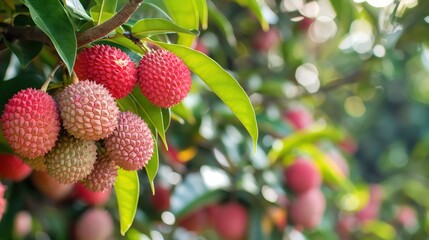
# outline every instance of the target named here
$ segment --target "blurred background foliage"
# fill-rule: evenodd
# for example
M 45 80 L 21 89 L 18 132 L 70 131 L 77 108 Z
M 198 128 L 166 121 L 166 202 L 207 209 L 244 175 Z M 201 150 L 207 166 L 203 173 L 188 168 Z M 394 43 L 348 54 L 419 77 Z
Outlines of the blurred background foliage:
M 202 30 L 193 48 L 205 53 L 234 75 L 249 95 L 257 115 L 259 130 L 259 142 L 256 150 L 238 121 L 219 99 L 195 76 L 191 92 L 182 105 L 172 109 L 172 119 L 167 133 L 168 151 L 160 145 L 160 166 L 156 181 L 156 195 L 152 196 L 144 171 L 140 171 L 141 195 L 136 218 L 131 228 L 123 238 L 116 229 L 114 239 L 225 239 L 215 229 L 211 209 L 228 202 L 239 202 L 247 211 L 245 239 L 426 239 L 429 234 L 428 174 L 429 140 L 429 47 L 428 43 L 429 23 L 429 1 L 405 0 L 269 0 L 262 1 L 230 0 L 208 0 L 208 29 Z M 75 219 L 90 206 L 101 205 L 113 215 L 117 229 L 118 215 L 114 197 L 102 203 L 91 203 L 75 197 L 75 191 L 60 199 L 41 197 L 32 177 L 19 183 L 8 182 L 8 210 L 0 225 L 1 235 L 16 239 L 68 239 Z M 296 225 L 289 217 L 290 204 L 297 197 L 285 184 L 283 171 L 299 157 L 305 157 L 315 162 L 323 177 L 322 191 L 326 200 L 326 208 L 320 223 L 311 229 Z M 0 78 L 6 80 L 19 77 L 23 85 L 39 84 L 55 62 L 49 48 L 43 48 L 40 56 L 25 68 L 21 67 L 16 57 L 8 51 L 1 52 Z M 162 0 L 147 0 L 134 16 L 169 18 Z M 31 232 L 22 237 L 13 232 L 13 220 L 17 212 L 24 210 L 33 215 Z M 9 96 L 15 92 L 8 81 L 0 82 L 0 95 Z M 94 5 L 93 1 L 81 1 L 85 8 Z M 167 36 L 174 41 L 175 35 Z

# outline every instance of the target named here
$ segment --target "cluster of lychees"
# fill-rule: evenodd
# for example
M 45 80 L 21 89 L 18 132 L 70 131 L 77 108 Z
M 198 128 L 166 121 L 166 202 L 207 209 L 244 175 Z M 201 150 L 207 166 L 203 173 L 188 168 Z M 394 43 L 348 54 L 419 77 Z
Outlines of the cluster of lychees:
M 118 166 L 126 170 L 138 170 L 143 168 L 151 158 L 154 150 L 154 144 L 152 134 L 147 124 L 136 114 L 129 112 L 120 112 L 114 100 L 129 95 L 137 84 L 150 102 L 160 107 L 168 108 L 182 101 L 189 91 L 191 83 L 190 71 L 182 61 L 174 54 L 165 50 L 153 50 L 144 55 L 138 67 L 127 54 L 116 48 L 106 45 L 97 45 L 80 52 L 77 57 L 74 70 L 79 81 L 60 90 L 52 96 L 42 90 L 24 89 L 14 95 L 5 106 L 1 119 L 3 134 L 12 149 L 29 165 L 36 170 L 46 170 L 49 175 L 60 183 L 66 184 L 80 182 L 93 191 L 103 191 L 110 188 L 115 180 Z

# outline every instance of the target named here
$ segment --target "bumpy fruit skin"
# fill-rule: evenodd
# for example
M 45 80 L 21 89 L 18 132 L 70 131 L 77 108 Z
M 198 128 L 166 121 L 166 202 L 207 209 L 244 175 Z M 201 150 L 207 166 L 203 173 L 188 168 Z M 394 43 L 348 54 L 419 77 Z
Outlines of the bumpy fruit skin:
M 326 201 L 324 196 L 322 192 L 317 187 L 298 196 L 295 200 L 289 207 L 289 214 L 290 218 L 295 225 L 299 228 L 313 229 L 319 225 L 323 217 L 325 211 L 326 205 Z
M 74 70 L 80 80 L 92 80 L 106 87 L 114 98 L 118 99 L 126 96 L 132 91 L 137 81 L 137 69 L 135 64 L 126 53 L 122 52 L 120 49 L 106 45 L 96 45 L 80 52 L 77 56 Z
M 46 171 L 45 159 L 42 155 L 42 157 L 38 157 L 33 159 L 24 158 L 23 161 L 25 163 L 33 169 L 33 170 L 38 171 Z
M 138 82 L 143 95 L 152 103 L 163 108 L 169 108 L 181 102 L 187 95 L 190 89 L 192 81 L 191 77 L 191 73 L 187 66 L 183 62 L 182 60 L 172 53 L 166 50 L 155 50 L 144 55 L 140 62 L 138 69 Z
M 96 192 L 102 192 L 107 190 L 111 188 L 116 178 L 118 169 L 115 162 L 106 152 L 105 149 L 99 149 L 97 152 L 97 159 L 94 165 L 92 172 L 86 177 L 82 180 L 82 184 L 89 190 Z
M 12 154 L 0 154 L 0 178 L 8 179 L 17 182 L 21 181 L 27 177 L 28 177 L 31 172 L 31 168 L 26 164 L 18 157 Z
M 29 158 L 34 158 L 45 155 L 55 144 L 60 130 L 60 125 L 57 107 L 52 97 L 45 92 L 38 90 L 29 88 L 20 91 L 11 98 L 5 106 L 1 119 L 3 134 L 12 149 L 21 156 Z
M 96 206 L 100 206 L 106 204 L 109 199 L 111 195 L 112 188 L 108 188 L 108 189 L 102 192 L 94 192 L 90 190 L 89 190 L 82 184 L 80 183 L 76 183 L 74 189 L 74 195 L 75 197 L 88 205 Z
M 96 152 L 97 148 L 95 142 L 76 139 L 72 136 L 64 134 L 59 139 L 56 145 L 45 157 L 45 162 L 48 174 L 59 182 L 65 184 L 78 182 L 90 174 L 96 160 Z
M 0 183 L 0 222 L 1 220 L 3 215 L 6 209 L 7 202 L 5 198 L 4 197 L 4 192 L 6 191 L 6 187 Z
M 151 132 L 146 123 L 138 116 L 130 112 L 121 112 L 118 121 L 118 126 L 111 136 L 105 139 L 105 146 L 109 155 L 116 163 L 120 167 L 126 170 L 138 170 L 144 167 L 150 159 L 153 153 L 154 148 L 154 144 Z
M 101 85 L 91 81 L 82 81 L 78 83 L 70 85 L 62 91 L 59 97 L 59 106 L 64 128 L 72 135 L 79 139 L 88 140 L 98 140 L 106 137 L 112 133 L 116 127 L 119 110 L 114 99 L 110 94 L 106 88 Z
M 70 194 L 73 189 L 74 184 L 61 184 L 59 183 L 53 178 L 48 175 L 47 172 L 34 171 L 31 176 L 31 180 L 34 187 L 47 198 L 53 201 L 59 201 L 65 198 Z
M 113 220 L 110 214 L 106 211 L 101 209 L 94 208 L 88 210 L 81 215 L 77 221 L 75 227 L 75 234 L 76 240 L 102 240 L 111 239 L 113 234 L 114 230 Z
M 235 202 L 231 202 L 218 206 L 214 223 L 214 227 L 216 231 L 222 239 L 235 240 L 244 239 L 248 223 L 248 214 L 246 208 L 240 204 Z
M 311 161 L 301 158 L 297 158 L 293 164 L 286 168 L 284 172 L 284 176 L 286 181 L 286 185 L 293 191 L 297 194 L 301 194 L 311 189 L 319 187 L 321 184 L 322 179 L 319 171 L 317 167 Z

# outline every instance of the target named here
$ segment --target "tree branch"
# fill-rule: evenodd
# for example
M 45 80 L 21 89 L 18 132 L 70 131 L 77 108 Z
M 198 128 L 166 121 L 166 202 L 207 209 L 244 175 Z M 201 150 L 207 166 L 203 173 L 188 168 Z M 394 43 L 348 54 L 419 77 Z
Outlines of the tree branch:
M 132 15 L 139 7 L 144 0 L 131 0 L 127 2 L 119 12 L 111 18 L 105 22 L 99 25 L 77 34 L 77 43 L 78 47 L 85 45 L 101 38 L 107 35 L 115 29 L 124 23 L 129 20 Z M 0 28 L 0 35 L 3 34 L 7 39 L 11 40 L 15 39 L 39 41 L 48 44 L 52 46 L 52 42 L 46 34 L 37 27 L 7 26 L 2 25 Z
M 127 21 L 138 8 L 144 0 L 130 0 L 116 15 L 107 21 L 99 25 L 89 29 L 83 32 L 78 34 L 77 39 L 78 43 L 78 47 L 85 45 L 92 42 L 105 36 L 118 27 Z

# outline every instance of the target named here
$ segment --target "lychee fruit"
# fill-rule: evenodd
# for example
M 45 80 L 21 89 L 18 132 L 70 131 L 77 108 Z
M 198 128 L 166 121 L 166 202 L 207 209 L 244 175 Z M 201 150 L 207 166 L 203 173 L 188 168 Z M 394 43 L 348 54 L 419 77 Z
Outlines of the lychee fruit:
M 314 120 L 314 119 L 311 113 L 303 106 L 294 106 L 285 112 L 283 116 L 284 120 L 288 121 L 294 128 L 299 130 L 307 128 L 313 124 Z
M 3 215 L 6 209 L 7 202 L 4 196 L 5 190 L 6 192 L 6 187 L 0 183 L 0 222 L 1 220 Z
M 11 98 L 6 105 L 0 120 L 2 124 L 2 131 L 4 136 L 13 150 L 22 157 L 33 158 L 45 155 L 55 144 L 60 130 L 60 125 L 57 107 L 52 97 L 44 91 L 29 88 L 20 91 Z
M 62 184 L 58 183 L 58 181 L 48 175 L 47 172 L 34 171 L 31 176 L 32 183 L 35 188 L 46 197 L 51 200 L 54 201 L 58 201 L 63 199 L 68 196 L 71 192 L 73 188 L 74 184 Z
M 97 152 L 97 159 L 94 165 L 94 167 L 91 173 L 80 182 L 89 190 L 96 192 L 101 192 L 110 189 L 113 185 L 116 178 L 118 169 L 115 162 L 112 158 L 111 159 L 104 148 L 99 148 Z
M 111 239 L 114 232 L 114 225 L 113 220 L 111 216 L 107 211 L 97 208 L 93 208 L 88 210 L 81 215 L 78 219 L 75 225 L 75 234 L 76 240 L 102 240 Z
M 187 95 L 190 89 L 192 80 L 190 71 L 183 61 L 174 54 L 166 50 L 153 50 L 142 57 L 138 69 L 138 83 L 143 94 L 150 102 L 159 107 L 168 108 L 180 103 Z
M 197 234 L 202 232 L 208 225 L 209 224 L 209 220 L 207 215 L 207 211 L 203 208 L 201 208 L 194 211 L 189 214 L 178 220 L 178 225 L 184 228 L 189 231 L 197 233 Z
M 246 208 L 240 204 L 236 202 L 231 202 L 218 206 L 214 223 L 214 227 L 216 231 L 222 239 L 234 240 L 239 239 L 244 239 L 248 223 L 248 213 Z
M 112 188 L 109 188 L 102 192 L 94 192 L 90 190 L 89 190 L 82 184 L 80 183 L 76 183 L 74 189 L 74 197 L 89 205 L 96 206 L 98 206 L 106 204 L 110 197 L 111 196 Z
M 267 52 L 271 49 L 277 47 L 281 41 L 281 37 L 280 32 L 278 28 L 274 26 L 273 26 L 268 29 L 270 30 L 265 31 L 261 29 L 258 29 L 253 36 L 252 41 L 252 47 L 261 52 Z
M 117 99 L 124 97 L 132 91 L 137 82 L 137 69 L 135 64 L 126 53 L 117 48 L 106 45 L 96 45 L 90 48 L 87 48 L 80 52 L 77 56 L 74 68 L 76 74 L 80 80 L 92 80 L 106 87 L 113 97 Z
M 284 176 L 286 181 L 286 185 L 295 193 L 300 194 L 310 190 L 310 189 L 320 187 L 322 180 L 321 175 L 318 169 L 312 161 L 301 158 L 297 158 L 290 166 L 286 168 L 284 172 Z
M 42 157 L 37 157 L 33 159 L 23 158 L 23 162 L 27 164 L 29 166 L 34 170 L 39 171 L 46 171 L 45 159 L 42 155 Z
M 152 196 L 150 200 L 152 204 L 153 208 L 159 212 L 162 212 L 168 210 L 170 207 L 170 198 L 171 194 L 170 190 L 166 187 L 160 184 L 156 184 L 155 187 L 155 195 Z
M 26 236 L 31 232 L 32 226 L 32 218 L 31 214 L 27 211 L 20 211 L 15 215 L 14 222 L 14 232 L 18 237 L 22 238 Z
M 77 83 L 70 85 L 63 90 L 59 97 L 59 106 L 64 128 L 72 135 L 79 139 L 88 140 L 98 140 L 107 137 L 113 132 L 117 125 L 117 121 L 119 110 L 114 99 L 105 87 L 92 81 L 81 81 Z
M 105 139 L 105 146 L 109 155 L 116 163 L 120 167 L 126 170 L 138 170 L 144 167 L 150 159 L 154 150 L 154 143 L 150 129 L 144 121 L 138 116 L 130 112 L 121 112 L 118 119 L 118 126 L 111 136 Z
M 300 195 L 293 201 L 289 207 L 289 214 L 290 218 L 295 225 L 300 228 L 311 229 L 317 227 L 320 223 L 323 217 L 325 210 L 326 206 L 326 202 L 325 198 L 323 194 L 319 188 L 315 188 Z
M 59 182 L 64 184 L 71 183 L 75 183 L 81 180 L 90 174 L 93 169 L 94 164 L 96 160 L 96 152 L 97 148 L 94 141 L 89 141 L 81 140 L 69 135 L 65 134 L 60 136 L 55 147 L 45 156 L 45 162 L 48 174 Z
M 31 168 L 26 164 L 18 157 L 12 154 L 0 154 L 0 178 L 8 179 L 17 182 L 21 181 L 27 177 L 28 177 L 31 172 Z

